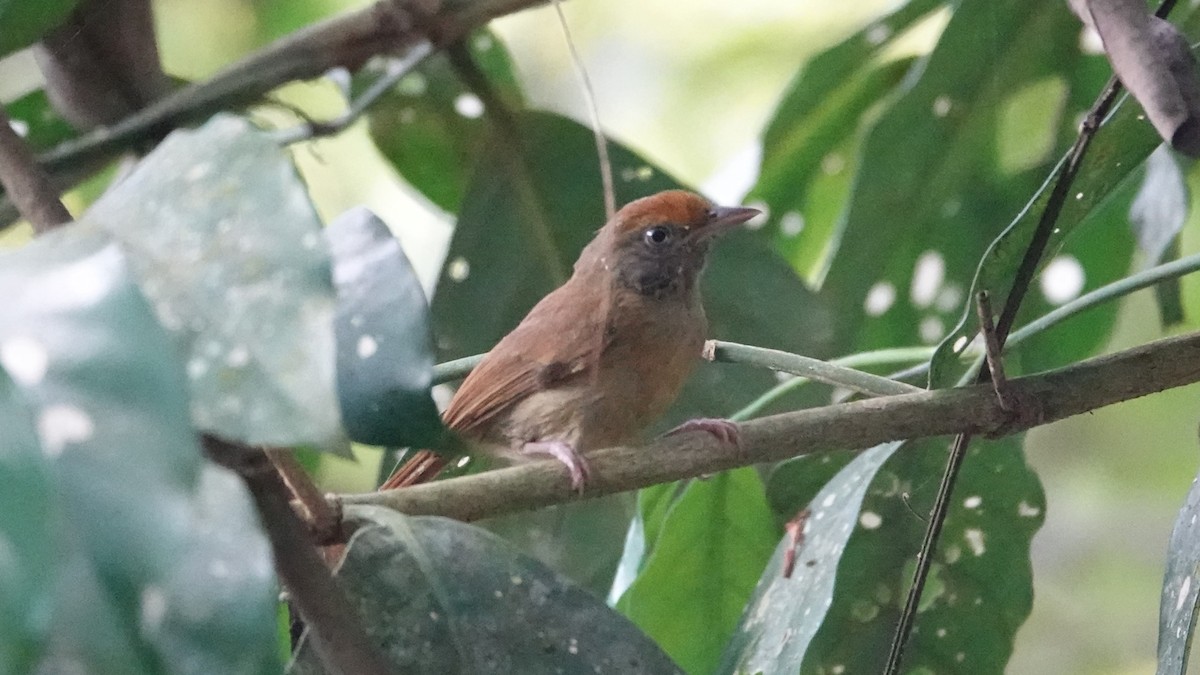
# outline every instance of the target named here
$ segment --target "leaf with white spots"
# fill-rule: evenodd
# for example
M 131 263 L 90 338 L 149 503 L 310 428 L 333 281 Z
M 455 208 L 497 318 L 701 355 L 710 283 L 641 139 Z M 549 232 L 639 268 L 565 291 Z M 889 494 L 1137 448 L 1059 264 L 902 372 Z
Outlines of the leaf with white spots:
M 657 645 L 599 599 L 538 562 L 517 552 L 505 541 L 477 527 L 438 517 L 409 517 L 380 507 L 352 506 L 345 511 L 350 522 L 357 526 L 337 574 L 375 644 L 383 645 L 384 655 L 397 672 L 505 674 L 518 672 L 578 674 L 611 673 L 681 673 Z M 302 642 L 291 672 L 297 675 L 315 675 L 324 672 L 306 640 Z
M 963 333 L 955 332 L 981 255 L 1044 181 L 1058 155 L 1076 134 L 1078 113 L 1103 82 L 1102 59 L 1081 53 L 1076 45 L 1080 25 L 1064 4 L 1024 0 L 1004 0 L 998 3 L 951 3 L 949 18 L 932 52 L 923 57 L 878 114 L 863 123 L 867 128 L 842 174 L 848 192 L 809 208 L 832 214 L 825 236 L 809 242 L 793 259 L 810 277 L 822 281 L 821 293 L 838 309 L 831 328 L 839 345 L 848 352 L 917 344 L 935 345 L 952 333 L 951 343 Z M 1072 244 L 1105 250 L 1075 257 L 1085 266 L 1089 288 L 1124 274 L 1131 252 L 1127 237 Z M 1103 340 L 1114 317 L 1106 313 L 1077 339 L 1081 349 L 1094 348 Z M 1003 301 L 1012 268 L 1006 266 L 1002 284 L 990 285 L 995 304 Z M 778 187 L 796 193 L 817 185 L 817 177 L 804 184 Z M 894 303 L 875 289 L 894 288 Z M 1045 311 L 1048 304 L 1030 303 L 1035 311 Z M 1086 198 L 1080 203 L 1090 210 L 1094 200 Z M 1075 221 L 1072 215 L 1063 227 L 1070 230 Z
M 174 132 L 86 213 L 83 222 L 101 226 L 122 245 L 147 297 L 186 358 L 193 421 L 199 429 L 255 445 L 311 445 L 340 451 L 345 445 L 335 390 L 333 317 L 334 293 L 321 225 L 286 150 L 241 118 L 220 114 L 198 129 Z
M 379 150 L 403 178 L 435 204 L 448 212 L 457 212 L 467 188 L 472 168 L 485 142 L 488 126 L 484 104 L 459 77 L 446 54 L 438 52 L 432 55 L 371 107 L 367 116 L 369 133 Z M 484 29 L 475 32 L 463 42 L 495 93 L 509 105 L 519 107 L 524 101 L 511 59 L 503 43 L 495 33 Z M 385 62 L 371 62 L 353 77 L 350 94 L 356 95 L 372 85 L 390 66 Z
M 0 528 L 0 613 L 22 630 L 0 630 L 0 672 L 161 672 L 162 663 L 196 663 L 198 671 L 255 675 L 279 670 L 271 632 L 275 584 L 266 545 L 241 481 L 203 468 L 189 417 L 186 384 L 176 350 L 137 286 L 119 247 L 104 233 L 77 224 L 44 235 L 25 247 L 0 255 L 0 365 L 14 377 L 26 410 L 24 420 L 6 418 L 2 425 L 6 452 L 0 452 L 1 510 L 6 515 Z M 19 587 L 9 589 L 10 571 L 24 577 Z M 17 409 L 5 400 L 0 416 L 13 416 Z M 36 528 L 36 542 L 23 535 L 23 527 Z M 226 574 L 212 574 L 217 557 Z M 15 658 L 35 666 L 11 668 Z M 41 562 L 38 570 L 22 569 L 25 563 Z
M 742 616 L 740 624 L 726 647 L 718 673 L 794 673 L 805 658 L 809 645 L 819 630 L 834 599 L 838 566 L 850 536 L 858 521 L 863 498 L 878 470 L 901 444 L 893 443 L 876 447 L 861 454 L 847 465 L 813 498 L 808 517 L 803 527 L 802 542 L 796 551 L 796 563 L 790 578 L 783 577 L 784 558 L 794 544 L 790 536 L 783 536 Z M 882 517 L 872 512 L 867 524 L 882 525 Z
M 324 230 L 333 260 L 334 283 L 337 290 L 337 307 L 334 326 L 337 346 L 337 381 L 343 421 L 348 435 L 355 441 L 372 445 L 434 447 L 442 440 L 443 428 L 430 393 L 433 362 L 428 305 L 418 280 L 397 239 L 377 216 L 362 207 L 344 213 Z
M 1182 675 L 1188 671 L 1187 666 L 1198 614 L 1200 610 L 1200 530 L 1200 477 L 1192 483 L 1175 521 L 1168 546 L 1166 570 L 1164 576 L 1161 595 L 1157 653 L 1158 661 L 1157 675 Z
M 1130 207 L 1130 220 L 1137 240 L 1138 248 L 1145 254 L 1141 265 L 1148 267 L 1172 260 L 1179 256 L 1179 234 L 1187 219 L 1190 201 L 1190 194 L 1182 172 L 1165 143 L 1152 153 L 1146 163 L 1145 177 Z M 1176 324 L 1184 319 L 1179 279 L 1163 281 L 1155 287 L 1161 321 L 1164 327 Z
M 781 577 L 782 557 L 792 542 L 784 537 L 726 653 L 725 672 L 804 672 L 879 673 L 906 593 L 948 446 L 944 439 L 879 446 L 855 458 L 812 499 L 803 540 L 797 550 L 793 578 Z M 1029 543 L 1042 521 L 1044 499 L 1037 478 L 1025 464 L 1017 440 L 987 441 L 976 439 L 961 470 L 952 507 L 941 536 L 905 662 L 905 672 L 970 673 L 1003 673 L 1016 632 L 1032 606 Z M 781 490 L 783 479 L 800 475 L 780 468 L 768 483 L 773 490 Z M 793 502 L 772 500 L 780 507 L 799 507 Z

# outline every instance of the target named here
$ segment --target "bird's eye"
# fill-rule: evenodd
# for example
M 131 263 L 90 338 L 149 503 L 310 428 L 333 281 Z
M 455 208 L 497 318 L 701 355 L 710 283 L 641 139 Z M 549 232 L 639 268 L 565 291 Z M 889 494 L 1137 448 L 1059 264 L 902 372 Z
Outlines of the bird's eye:
M 670 229 L 664 226 L 657 226 L 649 229 L 645 232 L 644 237 L 647 243 L 652 244 L 662 244 L 670 239 L 671 233 Z

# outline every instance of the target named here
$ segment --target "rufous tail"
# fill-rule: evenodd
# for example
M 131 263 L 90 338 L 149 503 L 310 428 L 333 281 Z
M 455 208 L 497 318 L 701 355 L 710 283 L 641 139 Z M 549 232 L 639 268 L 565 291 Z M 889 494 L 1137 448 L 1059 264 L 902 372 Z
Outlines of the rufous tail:
M 433 452 L 426 450 L 422 450 L 417 452 L 402 465 L 396 469 L 390 477 L 380 486 L 379 491 L 406 487 L 430 481 L 446 466 L 445 460 Z

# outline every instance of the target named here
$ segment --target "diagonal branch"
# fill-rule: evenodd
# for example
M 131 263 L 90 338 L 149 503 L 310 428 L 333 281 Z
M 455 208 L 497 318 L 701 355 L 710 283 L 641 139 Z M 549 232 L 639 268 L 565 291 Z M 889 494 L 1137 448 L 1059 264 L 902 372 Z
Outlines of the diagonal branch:
M 1017 420 L 1003 410 L 990 386 L 982 385 L 884 397 L 774 415 L 741 424 L 741 446 L 739 454 L 699 433 L 667 437 L 644 447 L 621 447 L 602 450 L 588 456 L 591 475 L 585 495 L 594 497 L 758 463 L 776 461 L 800 455 L 844 449 L 862 449 L 888 441 L 963 433 L 1011 434 L 1133 398 L 1200 381 L 1200 332 L 1158 341 L 1112 355 L 1090 359 L 1065 368 L 1008 381 L 1014 395 L 1040 413 L 1035 420 L 1026 415 Z M 576 498 L 558 462 L 544 461 L 397 490 L 341 496 L 340 501 L 386 506 L 412 515 L 441 515 L 463 520 L 473 520 L 566 502 Z
M 438 11 L 427 15 L 418 0 L 379 0 L 363 8 L 319 22 L 282 38 L 230 66 L 205 82 L 193 84 L 171 93 L 117 123 L 64 142 L 38 157 L 43 166 L 54 173 L 82 162 L 106 159 L 143 142 L 160 139 L 176 127 L 208 117 L 212 113 L 253 103 L 271 91 L 289 82 L 316 78 L 337 67 L 356 69 L 374 55 L 401 54 L 426 41 L 439 49 L 452 44 L 494 18 L 542 4 L 546 0 L 477 0 L 473 2 L 444 2 Z M 10 224 L 0 221 L 0 230 Z

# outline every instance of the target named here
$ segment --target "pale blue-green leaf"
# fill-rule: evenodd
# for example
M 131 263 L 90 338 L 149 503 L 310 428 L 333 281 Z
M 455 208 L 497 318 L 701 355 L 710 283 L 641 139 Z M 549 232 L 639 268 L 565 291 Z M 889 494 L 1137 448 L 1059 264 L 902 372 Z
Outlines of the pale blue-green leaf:
M 279 669 L 270 640 L 245 639 L 272 616 L 274 583 L 266 548 L 241 484 L 229 477 L 218 491 L 201 472 L 200 454 L 188 414 L 186 384 L 176 350 L 138 289 L 119 247 L 97 229 L 73 225 L 40 237 L 31 244 L 0 257 L 0 362 L 27 397 L 49 483 L 40 494 L 51 501 L 55 516 L 43 523 L 42 542 L 53 547 L 62 572 L 53 589 L 41 599 L 37 619 L 50 627 L 42 652 L 32 655 L 42 672 L 134 673 L 149 672 L 217 672 L 255 675 Z M 6 488 L 16 495 L 39 486 L 33 482 Z
M 1200 477 L 1192 483 L 1177 517 L 1170 537 L 1161 596 L 1158 635 L 1158 675 L 1183 675 L 1186 671 L 1200 603 L 1200 515 Z
M 780 541 L 745 610 L 736 632 L 726 647 L 719 671 L 723 673 L 795 673 L 803 661 L 808 647 L 824 621 L 826 612 L 833 602 L 838 566 L 851 534 L 857 524 L 862 501 L 877 472 L 901 444 L 889 443 L 866 451 L 848 464 L 814 498 L 804 531 L 804 540 L 792 575 L 786 579 L 782 574 L 785 554 L 793 543 L 787 535 Z
M 315 445 L 336 450 L 344 447 L 334 382 L 333 291 L 327 254 L 316 213 L 286 151 L 240 117 L 220 114 L 198 129 L 174 132 L 85 214 L 84 221 L 100 225 L 121 243 L 162 325 L 169 330 L 186 359 L 194 423 L 199 429 L 256 445 Z

